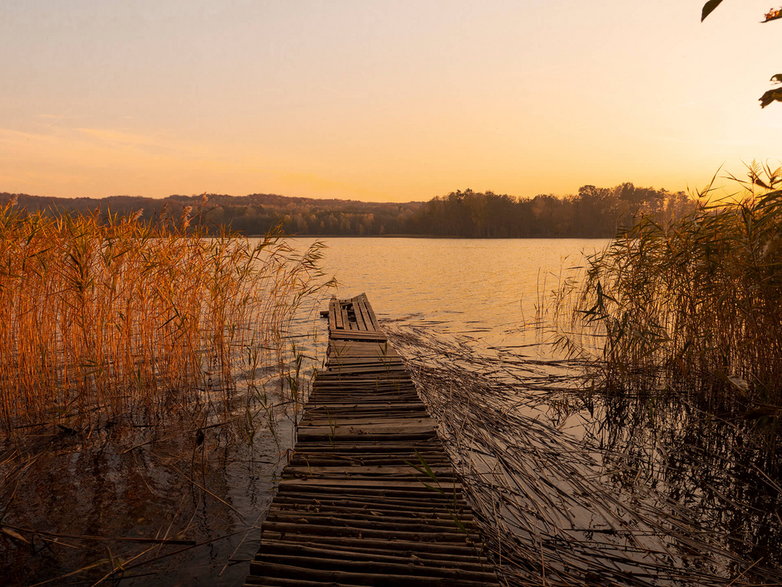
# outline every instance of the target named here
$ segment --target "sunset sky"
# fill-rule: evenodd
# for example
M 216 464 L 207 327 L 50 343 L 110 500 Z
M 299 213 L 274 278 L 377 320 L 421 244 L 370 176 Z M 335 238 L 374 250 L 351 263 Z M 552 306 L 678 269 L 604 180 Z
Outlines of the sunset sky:
M 704 23 L 699 23 L 701 0 L 512 0 L 332 0 L 314 1 L 212 0 L 0 0 L 0 191 L 60 196 L 165 195 L 213 192 L 241 195 L 256 192 L 383 201 L 423 200 L 467 187 L 521 196 L 574 193 L 583 183 L 610 186 L 623 182 L 673 189 L 702 187 L 720 167 L 738 173 L 753 158 L 777 166 L 782 158 L 782 102 L 761 110 L 756 99 L 770 87 L 769 76 L 782 71 L 782 21 L 758 25 L 771 0 L 728 0 Z

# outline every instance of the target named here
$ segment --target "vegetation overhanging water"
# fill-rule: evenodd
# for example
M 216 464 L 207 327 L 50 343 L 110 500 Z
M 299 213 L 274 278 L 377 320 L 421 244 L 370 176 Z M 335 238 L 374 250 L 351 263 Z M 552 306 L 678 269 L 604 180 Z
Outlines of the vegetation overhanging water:
M 515 584 L 771 584 L 780 582 L 780 537 L 779 402 L 744 359 L 754 339 L 738 320 L 754 308 L 778 308 L 771 299 L 758 306 L 759 294 L 779 295 L 779 197 L 769 177 L 762 197 L 726 208 L 702 210 L 689 225 L 665 227 L 641 223 L 592 263 L 585 299 L 566 276 L 557 279 L 554 308 L 541 290 L 526 332 L 539 332 L 536 343 L 489 344 L 479 323 L 474 333 L 439 334 L 414 315 L 384 323 L 409 363 L 485 525 L 490 546 L 507 580 Z M 215 357 L 204 361 L 196 396 L 175 402 L 177 385 L 163 395 L 173 402 L 153 401 L 162 411 L 139 410 L 121 426 L 116 417 L 91 418 L 89 410 L 59 410 L 53 419 L 37 422 L 50 406 L 43 402 L 3 451 L 2 536 L 5 568 L 14 569 L 19 583 L 119 580 L 142 583 L 236 583 L 254 551 L 258 527 L 291 443 L 297 410 L 305 396 L 307 374 L 320 345 L 300 336 L 294 350 L 289 344 L 227 345 L 238 361 L 229 386 L 221 385 Z M 696 307 L 715 315 L 707 296 L 720 285 L 733 288 L 740 316 L 728 316 L 736 342 L 749 344 L 718 355 L 720 370 L 707 369 L 709 344 L 691 363 L 698 386 L 688 386 L 680 363 L 647 360 L 652 353 L 690 352 L 694 342 L 676 347 L 660 330 L 679 323 L 631 292 L 622 298 L 623 276 L 637 289 L 639 274 L 654 278 L 656 261 L 668 263 L 665 275 L 682 276 L 659 287 L 678 300 L 670 283 L 687 283 L 683 276 L 702 270 Z M 764 364 L 778 357 L 779 321 L 764 323 Z M 556 319 L 568 331 L 558 347 L 571 352 L 560 356 L 547 338 Z M 300 335 L 314 324 L 314 300 L 298 324 Z M 643 261 L 639 269 L 612 274 L 626 259 Z M 637 334 L 624 357 L 615 337 Z M 81 361 L 80 377 L 94 377 L 94 363 Z M 573 308 L 588 319 L 587 325 L 568 321 Z M 32 246 L 26 262 L 35 264 L 44 253 Z M 652 316 L 654 328 L 631 321 Z M 297 257 L 291 250 L 280 249 L 287 262 Z M 682 247 L 680 256 L 670 255 L 671 246 Z M 752 286 L 759 275 L 767 289 Z M 609 357 L 594 355 L 609 348 Z
M 190 228 L 189 211 L 165 224 L 151 225 L 134 217 L 29 214 L 8 205 L 0 209 L 0 423 L 3 433 L 0 442 L 0 526 L 4 575 L 12 583 L 92 583 L 118 579 L 160 582 L 237 583 L 244 571 L 230 568 L 237 559 L 248 560 L 253 533 L 272 493 L 274 476 L 283 464 L 304 395 L 309 363 L 288 338 L 293 318 L 328 283 L 316 267 L 322 251 L 318 242 L 300 254 L 276 234 L 255 241 L 229 234 L 207 238 Z

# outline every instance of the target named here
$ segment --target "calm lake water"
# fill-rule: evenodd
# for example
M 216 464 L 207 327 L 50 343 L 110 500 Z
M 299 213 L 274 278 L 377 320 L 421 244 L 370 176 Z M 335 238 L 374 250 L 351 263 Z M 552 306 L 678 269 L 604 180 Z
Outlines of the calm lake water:
M 351 297 L 363 292 L 367 294 L 378 316 L 406 325 L 423 326 L 443 335 L 466 335 L 474 339 L 476 347 L 515 346 L 529 343 L 535 332 L 527 326 L 535 320 L 536 306 L 571 268 L 585 264 L 585 254 L 592 254 L 603 249 L 610 242 L 605 239 L 451 239 L 383 238 L 326 238 L 321 240 L 327 245 L 323 265 L 327 275 L 336 277 L 339 284 L 335 293 L 339 297 Z M 293 239 L 296 246 L 304 247 L 316 239 Z
M 781 582 L 782 497 L 779 461 L 781 447 L 764 444 L 777 424 L 722 420 L 689 405 L 683 398 L 644 400 L 583 395 L 582 365 L 569 360 L 554 344 L 551 293 L 566 279 L 578 279 L 588 256 L 604 249 L 609 241 L 601 239 L 343 239 L 328 239 L 323 269 L 338 279 L 337 297 L 349 297 L 365 291 L 394 342 L 413 369 L 419 390 L 439 424 L 441 435 L 472 493 L 474 505 L 489 522 L 490 533 L 506 536 L 493 546 L 501 550 L 512 542 L 518 559 L 506 575 L 524 584 L 545 578 L 565 584 L 708 585 Z
M 337 297 L 366 293 L 392 340 L 408 362 L 447 447 L 489 529 L 517 553 L 506 574 L 521 584 L 536 584 L 545 575 L 553 584 L 722 585 L 782 581 L 779 552 L 782 541 L 779 452 L 761 450 L 753 439 L 764 433 L 757 423 L 736 423 L 705 416 L 680 402 L 646 404 L 581 397 L 578 363 L 569 362 L 550 343 L 551 329 L 545 309 L 551 289 L 609 241 L 596 239 L 475 240 L 471 239 L 327 238 L 322 265 L 327 276 L 338 279 Z M 257 426 L 252 433 L 231 431 L 219 422 L 185 423 L 164 429 L 117 432 L 102 430 L 76 435 L 55 430 L 41 436 L 47 450 L 22 455 L 11 446 L 1 460 L 9 506 L 2 513 L 5 526 L 50 531 L 27 544 L 10 535 L 0 536 L 0 560 L 18 585 L 53 579 L 56 584 L 97 582 L 118 562 L 125 562 L 124 585 L 240 585 L 257 548 L 260 527 L 293 441 L 295 414 L 271 381 L 252 406 Z M 326 324 L 316 313 L 327 306 L 323 299 L 295 320 L 291 340 L 307 358 L 302 368 L 303 379 L 324 360 Z M 292 239 L 293 246 L 301 251 L 316 239 Z M 135 544 L 133 537 L 159 538 L 164 542 Z M 85 535 L 109 538 L 84 542 Z

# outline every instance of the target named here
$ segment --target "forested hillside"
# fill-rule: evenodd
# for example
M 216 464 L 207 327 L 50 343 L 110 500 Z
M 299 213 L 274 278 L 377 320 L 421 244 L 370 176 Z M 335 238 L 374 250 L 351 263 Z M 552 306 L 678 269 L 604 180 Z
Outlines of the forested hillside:
M 538 195 L 532 198 L 521 198 L 489 192 L 459 191 L 425 202 L 377 203 L 348 200 L 289 197 L 270 194 L 254 194 L 240 197 L 214 194 L 195 196 L 174 195 L 161 199 L 125 196 L 114 196 L 103 198 L 60 198 L 0 193 L 0 204 L 13 200 L 23 209 L 83 212 L 97 210 L 102 213 L 134 214 L 141 209 L 142 217 L 154 222 L 167 218 L 177 220 L 187 213 L 192 219 L 191 226 L 201 225 L 214 232 L 224 225 L 244 234 L 261 234 L 278 225 L 287 233 L 295 235 L 355 235 L 359 236 L 406 235 L 491 238 L 535 237 L 612 237 L 619 227 L 630 225 L 634 217 L 644 214 L 664 223 L 694 209 L 696 204 L 681 192 L 672 193 L 662 189 L 642 188 L 626 183 L 612 188 L 603 188 L 587 185 L 571 196 Z
M 562 198 L 551 195 L 538 195 L 531 199 L 486 193 L 476 193 L 470 190 L 454 192 L 444 197 L 437 197 L 424 204 L 414 216 L 411 232 L 444 236 L 485 237 L 613 237 L 618 228 L 632 224 L 632 219 L 640 215 L 649 215 L 662 224 L 695 209 L 696 203 L 681 192 L 674 193 L 650 188 L 639 188 L 628 182 L 613 188 L 600 188 L 590 185 L 582 186 L 576 195 Z

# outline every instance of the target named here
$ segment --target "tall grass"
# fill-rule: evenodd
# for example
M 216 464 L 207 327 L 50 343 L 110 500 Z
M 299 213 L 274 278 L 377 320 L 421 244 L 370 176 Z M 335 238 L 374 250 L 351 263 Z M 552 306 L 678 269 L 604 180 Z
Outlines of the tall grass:
M 199 410 L 230 399 L 236 376 L 235 358 L 245 350 L 258 362 L 273 362 L 283 329 L 302 300 L 323 284 L 317 266 L 320 244 L 297 256 L 282 238 L 272 234 L 256 242 L 226 233 L 211 239 L 190 228 L 189 208 L 181 219 L 153 225 L 134 217 L 87 215 L 52 215 L 22 212 L 11 203 L 0 209 L 0 426 L 8 433 L 41 423 L 56 423 L 69 428 L 136 418 L 155 419 L 177 409 Z
M 696 212 L 665 227 L 645 217 L 617 237 L 606 251 L 591 258 L 576 320 L 596 327 L 604 337 L 599 372 L 600 386 L 618 393 L 667 389 L 699 393 L 695 395 L 717 409 L 740 406 L 747 410 L 778 411 L 782 398 L 782 189 L 782 168 L 775 171 L 754 165 L 749 168 L 749 181 L 744 181 L 744 191 L 738 197 L 701 206 Z

